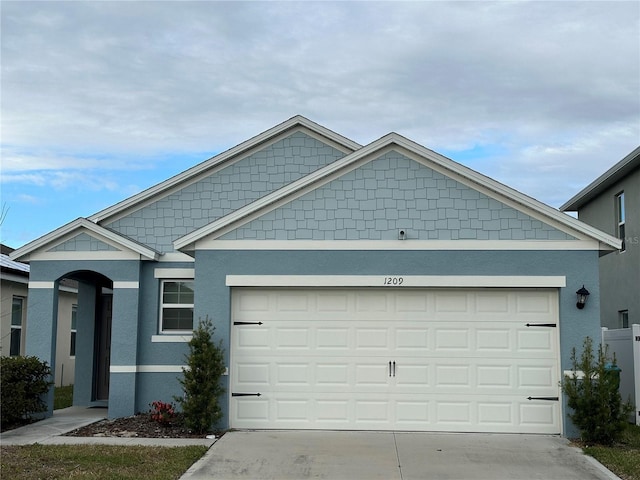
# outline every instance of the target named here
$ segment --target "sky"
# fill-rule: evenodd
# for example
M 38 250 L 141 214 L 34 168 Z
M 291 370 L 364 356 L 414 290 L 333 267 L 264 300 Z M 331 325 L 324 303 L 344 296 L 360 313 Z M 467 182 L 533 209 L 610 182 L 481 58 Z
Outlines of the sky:
M 640 145 L 640 1 L 479 1 L 363 2 L 71 1 L 0 1 L 1 32 L 0 147 L 1 242 L 15 249 L 77 218 L 90 216 L 299 114 L 363 145 L 393 131 L 556 208 Z

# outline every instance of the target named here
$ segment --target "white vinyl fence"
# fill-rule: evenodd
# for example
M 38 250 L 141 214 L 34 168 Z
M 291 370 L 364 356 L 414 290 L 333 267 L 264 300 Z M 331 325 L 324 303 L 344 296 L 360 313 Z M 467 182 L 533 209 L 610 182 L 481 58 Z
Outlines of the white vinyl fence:
M 602 328 L 602 341 L 603 345 L 608 345 L 608 352 L 611 357 L 615 354 L 617 365 L 621 370 L 620 392 L 624 402 L 630 398 L 635 407 L 633 414 L 636 425 L 640 425 L 640 325 L 634 324 L 630 328 L 610 330 L 606 328 Z

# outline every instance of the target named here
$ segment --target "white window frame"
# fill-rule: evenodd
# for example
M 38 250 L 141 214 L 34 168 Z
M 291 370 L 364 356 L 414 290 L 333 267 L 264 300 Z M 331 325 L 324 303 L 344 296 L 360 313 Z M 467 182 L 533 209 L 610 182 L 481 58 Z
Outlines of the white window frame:
M 189 308 L 193 311 L 194 307 L 194 303 L 185 304 L 179 303 L 164 303 L 164 292 L 165 284 L 169 283 L 184 282 L 188 282 L 195 286 L 194 278 L 169 278 L 161 280 L 160 288 L 160 297 L 159 320 L 159 332 L 162 334 L 171 334 L 175 335 L 188 334 L 192 334 L 193 328 L 194 318 L 192 318 L 192 329 L 164 329 L 164 320 L 163 316 L 165 308 Z
M 616 234 L 618 238 L 622 240 L 622 246 L 619 252 L 624 252 L 626 249 L 625 241 L 626 231 L 625 225 L 626 217 L 626 210 L 624 190 L 615 196 L 616 200 Z
M 10 336 L 10 356 L 20 356 L 22 353 L 22 342 L 23 340 L 22 335 L 24 323 L 25 313 L 25 297 L 17 296 L 13 296 L 12 301 L 11 319 Z M 18 353 L 12 352 L 11 349 L 11 340 L 13 339 L 14 331 L 19 331 Z M 20 302 L 20 324 L 18 325 L 13 323 L 14 317 L 14 306 L 16 303 L 16 301 Z

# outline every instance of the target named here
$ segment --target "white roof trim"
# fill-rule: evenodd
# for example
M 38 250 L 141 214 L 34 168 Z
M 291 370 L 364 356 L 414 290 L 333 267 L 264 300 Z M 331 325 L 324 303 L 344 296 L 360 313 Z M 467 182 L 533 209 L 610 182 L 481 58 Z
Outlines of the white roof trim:
M 639 146 L 583 189 L 560 207 L 560 211 L 576 211 L 583 205 L 598 195 L 604 190 L 623 177 L 634 169 L 640 166 L 640 146 Z
M 152 260 L 158 260 L 160 253 L 122 236 L 110 230 L 104 228 L 84 218 L 79 218 L 35 240 L 16 250 L 10 254 L 10 258 L 14 260 L 23 259 L 28 259 L 29 255 L 45 248 L 57 240 L 70 235 L 77 231 L 87 230 L 114 243 L 138 254 L 145 259 Z
M 341 147 L 347 154 L 361 148 L 361 145 L 326 128 L 302 116 L 298 115 L 260 134 L 185 171 L 167 180 L 149 188 L 138 194 L 128 198 L 89 217 L 91 221 L 98 223 L 106 219 L 117 215 L 121 212 L 151 199 L 181 184 L 254 148 L 296 127 L 305 127 L 312 132 L 326 138 Z
M 578 233 L 598 241 L 603 250 L 617 250 L 621 248 L 621 240 L 611 236 L 572 217 L 443 156 L 395 133 L 390 133 L 351 154 L 316 171 L 221 218 L 174 241 L 175 250 L 194 248 L 195 242 L 207 236 L 238 227 L 256 217 L 259 212 L 283 201 L 288 197 L 296 198 L 296 194 L 318 182 L 351 167 L 355 168 L 358 161 L 363 160 L 386 147 L 396 145 L 428 160 L 443 169 L 474 184 L 494 192 L 500 197 L 510 200 L 562 227 L 569 229 L 568 233 L 574 235 Z
M 403 275 L 226 275 L 225 285 L 232 287 L 375 287 L 398 290 L 403 288 L 426 287 L 453 287 L 478 288 L 491 287 L 514 288 L 561 288 L 566 287 L 566 276 L 470 276 L 466 275 L 452 276 L 439 275 L 435 276 Z

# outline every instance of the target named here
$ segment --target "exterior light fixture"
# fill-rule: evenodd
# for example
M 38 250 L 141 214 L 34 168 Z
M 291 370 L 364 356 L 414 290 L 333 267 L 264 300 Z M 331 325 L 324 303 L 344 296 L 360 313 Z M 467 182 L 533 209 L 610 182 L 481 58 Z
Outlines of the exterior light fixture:
M 587 298 L 590 294 L 590 293 L 583 285 L 577 292 L 576 290 L 577 300 L 576 307 L 579 309 L 583 309 L 586 303 L 587 299 Z

